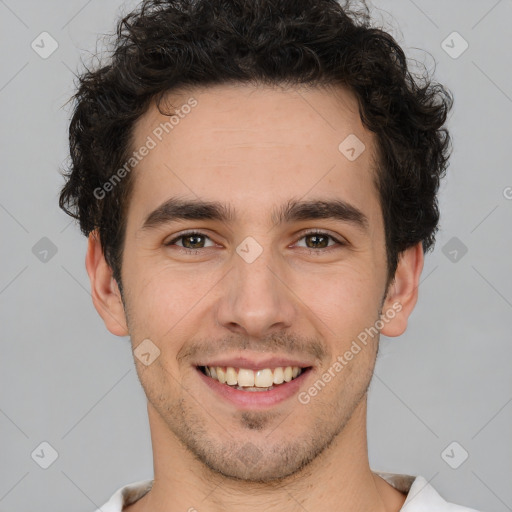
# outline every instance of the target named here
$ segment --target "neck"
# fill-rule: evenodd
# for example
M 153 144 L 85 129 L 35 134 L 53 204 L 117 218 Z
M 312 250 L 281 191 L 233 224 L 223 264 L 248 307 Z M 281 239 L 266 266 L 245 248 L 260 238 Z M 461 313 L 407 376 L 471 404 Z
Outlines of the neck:
M 154 482 L 151 491 L 124 511 L 135 512 L 164 512 L 184 511 L 219 512 L 229 510 L 244 512 L 260 511 L 263 505 L 268 512 L 295 512 L 307 510 L 324 510 L 361 512 L 371 510 L 375 512 L 398 512 L 403 504 L 405 496 L 371 471 L 368 460 L 366 428 L 366 396 L 360 403 L 342 431 L 320 455 L 298 473 L 276 483 L 258 483 L 229 479 L 211 470 L 193 456 L 168 430 L 164 422 L 152 406 L 148 405 L 154 455 Z

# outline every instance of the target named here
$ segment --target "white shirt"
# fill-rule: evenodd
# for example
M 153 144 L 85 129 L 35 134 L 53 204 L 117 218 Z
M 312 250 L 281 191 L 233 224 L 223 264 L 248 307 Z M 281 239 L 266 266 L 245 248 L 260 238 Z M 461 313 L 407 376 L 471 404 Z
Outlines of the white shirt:
M 380 476 L 399 491 L 407 494 L 407 498 L 399 512 L 479 512 L 474 509 L 450 503 L 444 500 L 428 482 L 424 477 L 375 471 L 373 472 Z M 112 496 L 108 502 L 94 512 L 121 512 L 123 508 L 135 502 L 146 494 L 152 487 L 153 480 L 144 480 L 127 485 L 117 490 Z

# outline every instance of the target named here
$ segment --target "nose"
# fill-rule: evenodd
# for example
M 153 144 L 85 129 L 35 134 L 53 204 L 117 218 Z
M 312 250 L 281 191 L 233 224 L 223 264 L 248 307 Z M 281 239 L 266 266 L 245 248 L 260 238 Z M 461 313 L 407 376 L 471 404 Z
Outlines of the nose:
M 235 333 L 257 338 L 261 338 L 274 332 L 279 332 L 290 328 L 293 324 L 296 313 L 296 307 L 290 285 L 287 281 L 286 269 L 278 264 L 278 259 L 272 257 L 270 249 L 265 249 L 257 259 L 249 263 L 237 253 L 233 253 L 233 267 L 222 282 L 223 288 L 217 310 L 217 320 L 220 325 Z

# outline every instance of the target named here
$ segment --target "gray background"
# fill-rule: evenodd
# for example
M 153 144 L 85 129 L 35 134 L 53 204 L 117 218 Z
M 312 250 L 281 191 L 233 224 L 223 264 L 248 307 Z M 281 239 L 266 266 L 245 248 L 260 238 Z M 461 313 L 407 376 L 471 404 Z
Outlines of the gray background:
M 0 224 L 2 232 L 0 278 L 0 378 L 0 511 L 90 511 L 104 503 L 119 486 L 152 476 L 152 457 L 144 395 L 137 380 L 128 339 L 110 335 L 92 305 L 84 262 L 86 239 L 57 206 L 58 191 L 63 182 L 58 172 L 68 153 L 66 133 L 69 111 L 64 105 L 73 91 L 73 72 L 95 51 L 97 35 L 110 32 L 117 14 L 130 10 L 136 2 L 67 0 L 28 1 L 0 0 L 2 63 L 0 70 L 1 148 Z M 427 256 L 418 303 L 405 336 L 383 340 L 369 399 L 369 450 L 372 469 L 422 475 L 448 500 L 487 511 L 512 511 L 512 389 L 510 320 L 512 316 L 511 228 L 512 224 L 512 174 L 510 170 L 510 120 L 512 113 L 512 87 L 510 67 L 512 0 L 394 1 L 375 1 L 377 22 L 392 32 L 411 58 L 424 62 L 430 70 L 437 61 L 437 78 L 455 93 L 455 106 L 449 122 L 454 141 L 454 154 L 441 193 L 441 229 L 435 251 Z M 60 45 L 52 55 L 44 60 L 30 46 L 46 30 Z M 441 43 L 456 30 L 470 47 L 455 59 L 444 50 Z M 50 460 L 50 450 L 38 446 L 46 440 L 59 454 L 48 470 L 37 465 Z M 452 54 L 463 49 L 457 36 L 447 39 Z M 456 470 L 449 466 L 460 464 L 466 450 L 470 456 Z M 49 246 L 48 237 L 57 252 L 40 252 Z

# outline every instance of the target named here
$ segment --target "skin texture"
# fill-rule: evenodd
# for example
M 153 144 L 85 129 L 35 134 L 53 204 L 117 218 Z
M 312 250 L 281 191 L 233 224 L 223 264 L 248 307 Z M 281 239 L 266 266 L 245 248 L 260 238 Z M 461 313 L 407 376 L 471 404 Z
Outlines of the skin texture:
M 402 253 L 394 280 L 386 291 L 386 258 L 383 220 L 374 179 L 374 137 L 361 123 L 355 97 L 344 88 L 278 88 L 224 85 L 172 93 L 172 106 L 180 107 L 193 95 L 198 104 L 133 170 L 135 182 L 129 208 L 122 269 L 124 304 L 95 234 L 90 235 L 86 263 L 91 282 L 93 303 L 112 334 L 131 337 L 132 349 L 148 337 L 160 350 L 160 356 L 148 367 L 135 358 L 138 375 L 146 394 L 153 447 L 155 481 L 151 491 L 126 511 L 180 512 L 194 506 L 200 512 L 234 510 L 298 511 L 303 510 L 398 511 L 406 498 L 369 469 L 366 432 L 367 392 L 377 355 L 377 335 L 306 405 L 299 402 L 296 395 L 263 410 L 244 410 L 221 398 L 200 380 L 195 365 L 198 355 L 261 357 L 269 354 L 297 359 L 313 366 L 299 390 L 306 390 L 351 346 L 352 340 L 398 303 L 402 309 L 380 329 L 385 336 L 402 335 L 417 299 L 417 288 L 423 264 L 421 243 Z M 292 199 L 311 200 L 344 199 L 367 216 L 370 228 L 365 231 L 348 222 L 330 219 L 304 220 L 275 225 L 270 212 Z M 167 199 L 174 197 L 226 202 L 234 212 L 233 222 L 179 220 L 151 230 L 140 230 L 146 216 Z M 133 147 L 138 149 L 157 126 L 167 120 L 153 105 L 135 126 Z M 196 254 L 185 254 L 182 247 L 191 239 L 180 239 L 171 246 L 164 245 L 191 228 L 207 235 Z M 366 150 L 352 163 L 337 148 L 350 133 L 364 142 Z M 250 235 L 264 250 L 250 265 L 235 250 Z M 315 246 L 303 231 L 315 228 L 346 243 L 342 246 L 329 239 L 329 250 Z

